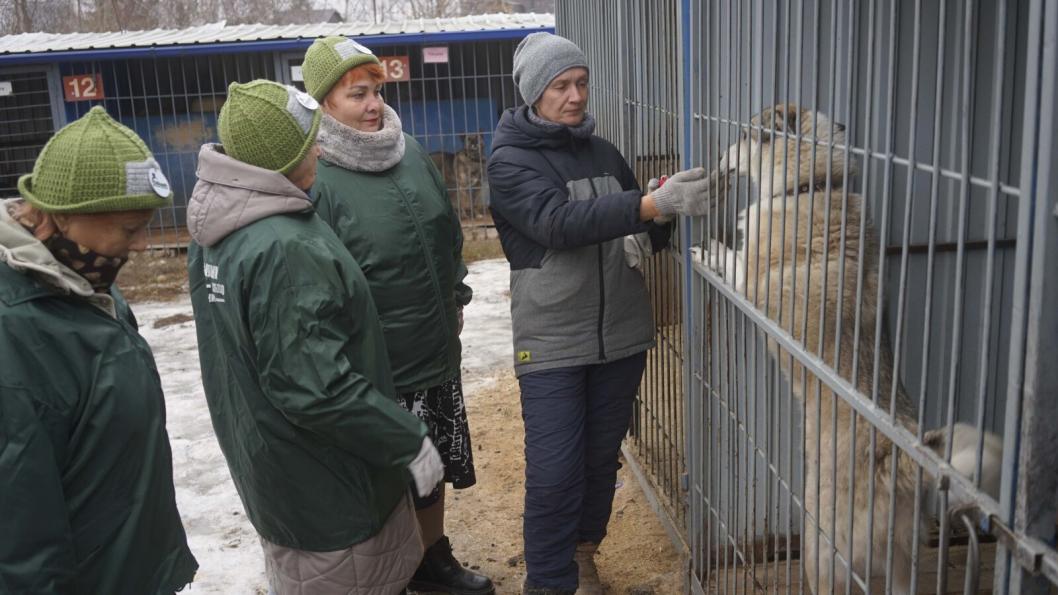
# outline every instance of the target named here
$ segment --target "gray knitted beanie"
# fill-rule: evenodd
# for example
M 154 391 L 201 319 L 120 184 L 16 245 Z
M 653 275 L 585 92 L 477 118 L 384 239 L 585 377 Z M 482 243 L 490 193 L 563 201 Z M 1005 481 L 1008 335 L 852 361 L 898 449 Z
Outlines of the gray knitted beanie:
M 513 61 L 513 79 L 527 104 L 534 105 L 552 80 L 566 70 L 576 67 L 588 68 L 587 58 L 577 45 L 563 37 L 543 32 L 539 32 L 528 35 L 520 42 L 515 51 Z

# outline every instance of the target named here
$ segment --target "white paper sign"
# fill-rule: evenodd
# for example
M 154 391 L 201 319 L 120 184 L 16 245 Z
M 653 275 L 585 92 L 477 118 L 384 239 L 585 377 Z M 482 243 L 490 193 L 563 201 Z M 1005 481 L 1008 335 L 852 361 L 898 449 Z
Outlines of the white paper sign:
M 291 66 L 291 80 L 297 82 L 304 82 L 302 71 L 302 67 L 300 66 Z
M 423 63 L 448 63 L 449 59 L 449 48 L 446 46 L 438 46 L 434 47 L 423 47 Z
M 0 96 L 8 96 L 13 94 L 13 86 L 12 82 L 8 81 L 0 81 Z

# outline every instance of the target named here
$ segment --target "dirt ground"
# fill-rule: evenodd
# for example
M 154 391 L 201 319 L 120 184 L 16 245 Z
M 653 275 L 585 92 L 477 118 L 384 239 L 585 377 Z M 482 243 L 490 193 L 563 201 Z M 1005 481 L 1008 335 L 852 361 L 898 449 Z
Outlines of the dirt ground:
M 503 258 L 503 253 L 498 239 L 493 237 L 485 238 L 472 238 L 465 235 L 463 250 L 463 254 L 464 262 L 468 264 L 475 261 L 499 258 Z
M 511 371 L 497 377 L 495 384 L 468 399 L 467 406 L 471 430 L 478 484 L 469 489 L 450 493 L 446 525 L 457 557 L 494 579 L 499 594 L 519 593 L 525 573 L 521 539 L 524 470 L 523 435 L 517 384 Z M 601 578 L 612 594 L 667 595 L 683 592 L 682 561 L 630 470 L 625 466 L 619 472 L 620 487 L 617 491 L 608 536 L 600 548 L 598 563 Z
M 159 250 L 131 254 L 129 261 L 121 270 L 116 281 L 117 285 L 130 303 L 150 301 L 170 301 L 185 296 L 189 292 L 186 267 L 186 254 L 180 254 L 176 256 L 167 255 Z

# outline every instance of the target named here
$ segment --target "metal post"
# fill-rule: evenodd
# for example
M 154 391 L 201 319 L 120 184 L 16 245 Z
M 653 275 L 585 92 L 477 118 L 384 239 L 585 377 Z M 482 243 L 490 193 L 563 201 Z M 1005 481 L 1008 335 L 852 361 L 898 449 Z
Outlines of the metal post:
M 695 365 L 698 360 L 694 329 L 693 288 L 689 250 L 685 246 L 679 261 L 680 265 L 679 271 L 683 280 L 682 337 L 683 369 L 681 375 L 684 399 L 684 435 L 686 459 L 686 533 L 689 543 L 689 561 L 685 571 L 686 590 L 690 591 L 692 585 L 701 588 L 696 561 L 701 548 L 704 517 L 701 513 L 696 480 L 699 476 L 702 455 L 699 451 L 697 435 L 693 430 L 695 421 L 701 418 L 703 401 L 694 378 Z M 681 170 L 692 166 L 694 150 L 692 143 L 693 135 L 691 128 L 694 122 L 692 106 L 692 44 L 692 0 L 680 0 L 678 24 L 677 89 L 678 95 L 676 113 L 680 115 L 682 124 L 678 129 L 678 145 L 682 151 Z M 691 238 L 691 222 L 689 218 L 682 218 L 677 222 L 682 238 Z
M 1020 209 L 1015 286 L 1028 288 L 1023 300 L 1015 303 L 1016 318 L 1024 323 L 1015 327 L 1015 334 L 1024 336 L 1024 342 L 1012 339 L 1011 370 L 1006 419 L 1008 436 L 1018 436 L 1015 452 L 1005 452 L 1001 509 L 1016 532 L 1053 544 L 1058 513 L 1058 428 L 1053 421 L 1058 418 L 1058 369 L 1054 365 L 1058 351 L 1058 310 L 1054 306 L 1054 296 L 1058 294 L 1058 279 L 1052 274 L 1058 263 L 1058 139 L 1054 128 L 1057 123 L 1053 107 L 1058 99 L 1058 3 L 1034 0 L 1030 8 L 1021 180 L 1023 199 Z M 1052 587 L 1046 578 L 1020 565 L 1012 567 L 1009 552 L 998 555 L 995 582 L 996 591 L 1024 594 L 1046 594 Z

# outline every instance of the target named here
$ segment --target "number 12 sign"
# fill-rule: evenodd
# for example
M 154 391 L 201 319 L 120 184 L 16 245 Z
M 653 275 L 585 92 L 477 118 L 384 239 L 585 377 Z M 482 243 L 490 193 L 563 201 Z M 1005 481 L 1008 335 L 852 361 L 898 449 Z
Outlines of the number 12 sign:
M 386 82 L 406 81 L 410 81 L 410 75 L 409 60 L 408 56 L 389 56 L 381 57 L 380 55 L 379 60 L 381 61 L 383 70 L 386 76 Z
M 100 100 L 105 98 L 102 77 L 98 74 L 63 76 L 63 85 L 65 100 L 69 102 L 92 100 Z

